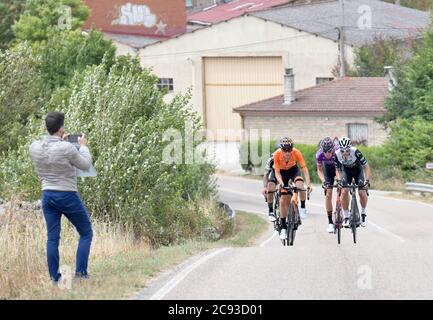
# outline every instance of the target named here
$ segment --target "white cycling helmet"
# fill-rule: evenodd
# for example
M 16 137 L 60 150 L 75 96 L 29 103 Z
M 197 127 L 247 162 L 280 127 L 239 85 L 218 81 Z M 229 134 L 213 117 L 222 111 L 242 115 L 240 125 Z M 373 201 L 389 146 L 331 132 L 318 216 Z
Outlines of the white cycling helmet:
M 340 139 L 339 142 L 340 149 L 346 150 L 352 147 L 352 143 L 350 139 L 351 138 L 345 137 L 344 137 Z

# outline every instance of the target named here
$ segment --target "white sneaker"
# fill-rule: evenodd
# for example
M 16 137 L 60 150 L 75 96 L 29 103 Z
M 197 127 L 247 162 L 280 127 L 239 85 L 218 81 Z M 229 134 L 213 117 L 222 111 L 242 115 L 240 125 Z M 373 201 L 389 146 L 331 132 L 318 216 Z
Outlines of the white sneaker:
M 306 208 L 300 208 L 300 215 L 301 219 L 305 219 L 307 214 Z
M 270 222 L 275 222 L 276 220 L 276 218 L 273 212 L 271 212 L 270 214 L 269 212 L 268 218 Z
M 281 229 L 280 234 L 280 236 L 279 234 L 281 240 L 283 240 L 287 239 L 287 229 Z
M 334 233 L 335 231 L 335 229 L 334 224 L 328 224 L 327 232 L 330 233 Z
M 350 225 L 349 218 L 344 218 L 343 225 L 344 228 L 350 228 Z
M 366 214 L 362 214 L 361 217 L 361 225 L 362 227 L 366 227 L 367 225 L 367 223 Z

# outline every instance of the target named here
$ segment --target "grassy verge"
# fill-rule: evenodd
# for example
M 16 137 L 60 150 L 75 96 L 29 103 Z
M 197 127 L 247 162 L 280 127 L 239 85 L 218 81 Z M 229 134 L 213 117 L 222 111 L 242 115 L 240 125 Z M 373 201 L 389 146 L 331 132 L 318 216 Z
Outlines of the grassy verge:
M 257 215 L 242 212 L 238 212 L 236 217 L 233 235 L 215 242 L 203 241 L 188 241 L 182 244 L 178 245 L 153 249 L 144 242 L 135 241 L 122 231 L 113 226 L 94 222 L 95 239 L 93 243 L 89 265 L 89 271 L 91 279 L 84 281 L 74 281 L 67 285 L 68 289 L 62 289 L 47 280 L 47 268 L 45 260 L 45 228 L 42 216 L 33 214 L 18 219 L 7 215 L 0 216 L 0 253 L 1 257 L 7 257 L 0 278 L 0 298 L 13 299 L 128 299 L 136 292 L 143 288 L 149 280 L 160 272 L 178 264 L 195 254 L 208 249 L 225 246 L 247 246 L 253 243 L 267 227 L 266 221 Z M 60 251 L 61 255 L 61 263 L 74 272 L 75 254 L 75 247 L 78 239 L 68 222 L 64 221 Z

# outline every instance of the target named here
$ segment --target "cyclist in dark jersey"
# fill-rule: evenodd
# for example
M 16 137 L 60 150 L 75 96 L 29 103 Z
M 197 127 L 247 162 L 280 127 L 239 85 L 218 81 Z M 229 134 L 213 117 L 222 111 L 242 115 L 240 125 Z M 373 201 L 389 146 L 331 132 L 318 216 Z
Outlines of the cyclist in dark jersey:
M 339 148 L 338 141 L 336 145 L 330 137 L 325 137 L 321 142 L 318 150 L 316 154 L 316 159 L 317 173 L 322 183 L 322 186 L 325 190 L 325 203 L 328 219 L 328 225 L 327 232 L 334 233 L 334 226 L 332 218 L 333 208 L 332 201 L 333 189 L 327 189 L 328 186 L 332 186 L 334 183 L 336 173 L 335 170 L 334 157 L 336 152 Z
M 367 160 L 357 148 L 353 147 L 350 138 L 344 137 L 339 140 L 340 149 L 336 153 L 334 159 L 336 170 L 337 179 L 339 180 L 339 184 L 343 186 L 347 186 L 351 184 L 353 178 L 358 186 L 364 186 L 364 188 L 358 190 L 361 206 L 361 226 L 364 227 L 367 225 L 366 216 L 366 210 L 368 199 L 366 189 L 370 186 L 369 182 L 371 173 L 370 167 Z M 349 227 L 349 189 L 345 188 L 342 191 L 342 204 L 344 215 L 343 227 Z
M 268 205 L 269 213 L 268 215 L 270 223 L 276 221 L 276 217 L 273 211 L 273 194 L 276 190 L 277 181 L 275 176 L 274 165 L 273 153 L 267 161 L 263 178 L 264 189 L 263 189 L 262 193 L 265 197 Z M 279 149 L 279 142 L 274 147 L 274 152 Z

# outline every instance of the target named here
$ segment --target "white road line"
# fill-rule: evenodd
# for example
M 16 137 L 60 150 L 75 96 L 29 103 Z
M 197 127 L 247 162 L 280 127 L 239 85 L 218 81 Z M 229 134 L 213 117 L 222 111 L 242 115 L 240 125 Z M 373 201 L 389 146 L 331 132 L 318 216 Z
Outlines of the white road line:
M 404 243 L 406 241 L 403 238 L 386 229 L 385 229 L 374 223 L 370 220 L 368 220 L 368 224 L 370 224 L 372 225 L 382 232 L 394 237 L 400 241 L 400 242 Z
M 408 202 L 414 204 L 418 204 L 423 205 L 428 207 L 433 208 L 433 205 L 429 204 L 414 200 L 405 199 L 393 198 L 394 197 L 377 196 L 375 195 L 376 198 L 380 198 L 393 201 L 397 201 Z
M 222 253 L 226 251 L 231 248 L 223 248 L 216 251 L 210 253 L 206 255 L 183 270 L 175 276 L 161 288 L 148 299 L 150 300 L 161 300 L 173 289 L 182 281 L 195 269 L 207 261 Z
M 272 234 L 272 236 L 263 242 L 258 246 L 263 247 L 266 245 L 271 241 L 272 241 L 275 236 L 277 233 L 273 231 Z

